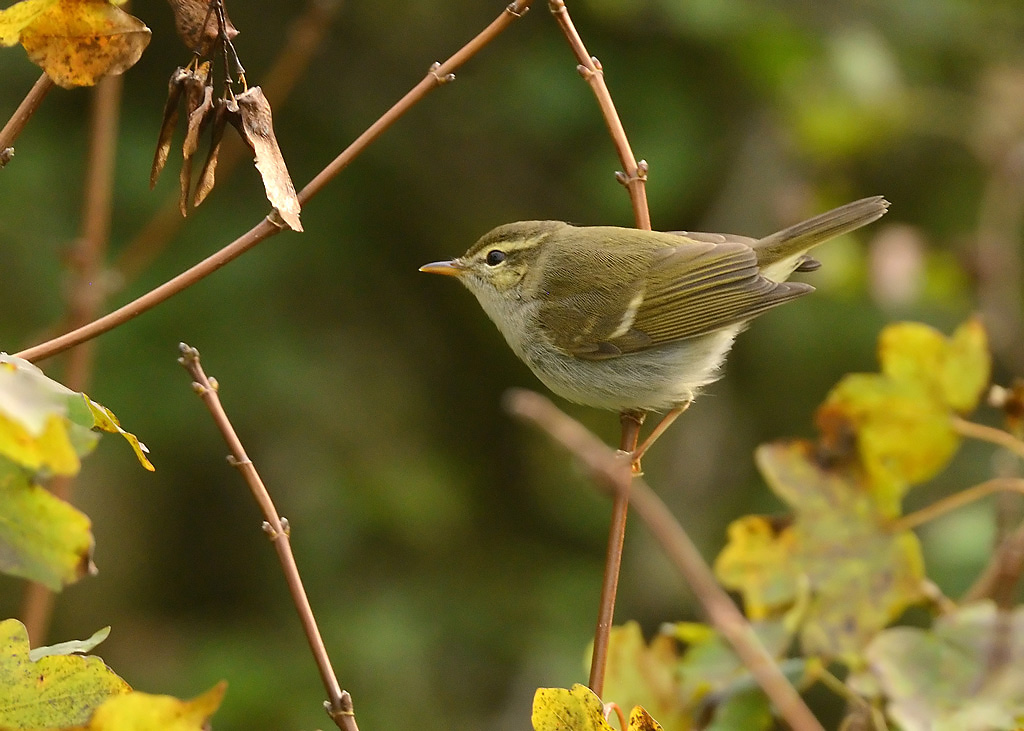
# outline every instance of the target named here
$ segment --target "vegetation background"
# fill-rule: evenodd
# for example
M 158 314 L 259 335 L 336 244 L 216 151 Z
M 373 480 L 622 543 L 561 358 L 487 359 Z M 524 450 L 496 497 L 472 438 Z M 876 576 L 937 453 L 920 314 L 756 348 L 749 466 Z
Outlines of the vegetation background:
M 612 177 L 619 164 L 592 96 L 544 3 L 540 4 L 378 141 L 303 211 L 304 235 L 284 233 L 148 314 L 100 338 L 91 396 L 109 407 L 151 448 L 156 474 L 144 473 L 118 439 L 107 439 L 85 466 L 74 500 L 93 518 L 100 572 L 61 595 L 50 640 L 86 637 L 102 625 L 114 627 L 99 654 L 135 688 L 189 697 L 226 677 L 230 685 L 216 728 L 323 728 L 323 693 L 259 516 L 239 476 L 224 461 L 226 449 L 175 359 L 180 339 L 198 347 L 246 446 L 291 525 L 296 555 L 340 680 L 353 695 L 363 729 L 525 729 L 534 688 L 582 681 L 597 603 L 609 508 L 558 450 L 508 417 L 499 404 L 505 388 L 538 385 L 462 287 L 416 273 L 419 264 L 457 254 L 493 225 L 531 217 L 631 226 L 629 199 Z M 1017 0 L 806 1 L 802 0 L 577 0 L 570 5 L 581 36 L 600 59 L 635 153 L 650 163 L 649 201 L 655 228 L 713 230 L 760 235 L 856 197 L 884 193 L 893 205 L 883 222 L 822 248 L 815 295 L 764 316 L 738 341 L 725 374 L 645 459 L 646 474 L 711 558 L 723 544 L 726 523 L 743 513 L 781 509 L 755 473 L 750 453 L 760 441 L 812 433 L 812 410 L 843 372 L 875 369 L 874 340 L 884 322 L 913 317 L 948 331 L 973 310 L 983 310 L 994 336 L 997 382 L 1024 371 L 1020 323 L 1021 201 L 1024 197 L 1024 2 Z M 286 102 L 275 107 L 275 130 L 299 187 L 423 76 L 429 64 L 453 52 L 501 11 L 501 1 L 345 0 L 310 70 Z M 12 353 L 52 333 L 65 308 L 67 251 L 79 227 L 89 92 L 55 89 L 17 142 L 17 158 L 0 173 L 0 347 Z M 151 46 L 125 78 L 112 238 L 114 257 L 176 189 L 174 167 L 152 193 L 146 184 L 170 71 L 190 58 L 174 32 L 170 9 L 157 2 L 132 9 L 154 30 Z M 246 166 L 215 190 L 153 266 L 110 298 L 119 305 L 167 279 L 245 231 L 268 211 L 258 176 Z M 635 521 L 628 537 L 617 616 L 653 630 L 662 622 L 696 616 L 685 586 Z M 985 503 L 940 520 L 922 531 L 929 574 L 951 596 L 967 588 L 991 551 L 993 510 Z M 229 6 L 250 83 L 259 83 L 302 5 L 254 0 Z M 911 499 L 926 502 L 989 474 L 988 449 L 968 447 L 950 470 Z M 0 109 L 12 111 L 40 72 L 16 48 L 0 54 Z M 616 415 L 565 406 L 611 443 L 618 438 Z M 17 616 L 22 583 L 0 576 L 0 614 Z M 59 380 L 60 359 L 41 364 Z

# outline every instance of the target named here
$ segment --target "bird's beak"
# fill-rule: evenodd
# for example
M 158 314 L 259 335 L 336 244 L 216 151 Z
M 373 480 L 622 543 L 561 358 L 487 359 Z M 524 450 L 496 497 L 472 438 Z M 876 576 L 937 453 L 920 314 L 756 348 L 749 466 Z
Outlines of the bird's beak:
M 421 266 L 418 271 L 451 276 L 460 276 L 464 273 L 465 268 L 458 258 L 453 260 L 434 262 Z

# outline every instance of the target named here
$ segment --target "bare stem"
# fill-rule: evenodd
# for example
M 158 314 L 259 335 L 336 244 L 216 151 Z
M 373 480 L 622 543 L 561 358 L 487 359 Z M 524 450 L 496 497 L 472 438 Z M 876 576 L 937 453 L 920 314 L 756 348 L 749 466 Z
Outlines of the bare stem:
M 890 531 L 894 533 L 910 530 L 950 512 L 990 495 L 1003 492 L 1014 492 L 1024 494 L 1024 479 L 1018 478 L 994 478 L 943 498 L 932 504 L 913 513 L 907 514 L 892 522 L 889 526 Z
M 977 601 L 984 598 L 992 598 L 998 606 L 1004 609 L 1011 609 L 1015 601 L 1016 588 L 1024 571 L 1024 523 L 1020 523 L 1016 529 L 1003 537 L 982 573 L 961 599 L 962 604 Z
M 13 144 L 37 109 L 46 95 L 53 88 L 54 83 L 44 72 L 39 78 L 0 132 L 0 169 L 14 156 Z
M 599 60 L 589 54 L 572 21 L 564 0 L 549 0 L 549 7 L 565 36 L 579 64 L 578 70 L 591 87 L 596 97 L 624 170 L 617 178 L 627 187 L 633 205 L 636 227 L 640 229 L 651 230 L 651 221 L 646 196 L 647 163 L 643 161 L 637 162 L 605 81 L 602 66 Z
M 642 479 L 634 478 L 631 485 L 630 503 L 691 587 L 712 623 L 733 648 L 742 662 L 775 706 L 780 716 L 796 731 L 821 731 L 822 727 L 727 594 L 717 583 L 711 570 L 682 527 L 666 506 Z M 528 391 L 519 390 L 509 393 L 506 406 L 514 415 L 537 426 L 581 461 L 598 487 L 613 494 L 622 490 L 621 459 L 595 436 L 541 395 Z
M 71 251 L 72 282 L 67 303 L 67 320 L 73 328 L 86 323 L 95 317 L 101 309 L 107 293 L 105 283 L 105 264 L 113 205 L 114 179 L 123 77 L 119 75 L 104 77 L 93 90 L 81 233 Z M 47 587 L 33 582 L 26 586 L 21 615 L 32 642 L 37 645 L 44 642 L 52 615 L 54 595 Z M 84 391 L 92 380 L 93 366 L 93 343 L 84 343 L 70 351 L 63 380 L 68 387 L 77 391 Z M 75 485 L 74 477 L 64 477 L 51 482 L 50 489 L 57 497 L 69 501 Z
M 264 529 L 275 547 L 290 592 L 329 699 L 325 704 L 328 713 L 341 731 L 358 731 L 349 694 L 340 688 L 320 633 L 290 546 L 290 527 L 287 521 L 279 515 L 267 490 L 252 462 L 249 458 L 220 401 L 216 381 L 207 377 L 200 363 L 199 352 L 183 343 L 179 346 L 181 353 L 179 360 L 193 378 L 193 387 L 206 405 L 229 447 L 231 463 L 241 472 L 265 518 Z
M 1008 432 L 997 428 L 972 422 L 958 417 L 952 417 L 952 424 L 955 431 L 962 436 L 989 442 L 1005 448 L 1024 459 L 1024 442 Z
M 18 357 L 33 361 L 44 359 L 106 332 L 145 312 L 201 280 L 257 244 L 282 230 L 267 217 L 260 222 L 233 242 L 181 274 L 120 308 L 83 326 L 45 342 L 16 353 Z M 303 206 L 335 177 L 370 144 L 432 90 L 454 78 L 453 71 L 471 58 L 527 10 L 532 0 L 514 0 L 491 24 L 442 64 L 432 66 L 424 78 L 300 191 L 298 198 Z
M 596 624 L 588 686 L 596 695 L 602 696 L 609 647 L 610 635 L 614 620 L 614 613 L 618 582 L 620 574 L 629 504 L 630 484 L 632 480 L 631 455 L 636 448 L 643 416 L 624 412 L 620 417 L 622 426 L 620 448 L 621 468 L 616 476 L 619 488 L 614 491 L 604 571 Z

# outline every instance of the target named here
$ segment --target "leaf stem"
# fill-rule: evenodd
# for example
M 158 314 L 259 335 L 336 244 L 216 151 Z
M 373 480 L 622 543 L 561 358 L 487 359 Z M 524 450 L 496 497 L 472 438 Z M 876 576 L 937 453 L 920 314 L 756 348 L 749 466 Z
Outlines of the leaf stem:
M 106 332 L 136 317 L 200 281 L 256 245 L 278 233 L 282 229 L 268 218 L 262 220 L 240 237 L 184 272 L 127 304 L 83 326 L 14 354 L 27 360 L 36 361 L 49 357 Z M 442 64 L 432 66 L 425 77 L 331 162 L 298 193 L 299 200 L 303 206 L 384 132 L 431 91 L 454 78 L 453 71 L 471 58 L 527 10 L 532 0 L 513 0 L 494 21 Z
M 962 436 L 988 442 L 1005 448 L 1024 459 L 1024 442 L 1008 432 L 997 428 L 973 422 L 955 416 L 951 418 L 953 429 Z
M 201 365 L 198 351 L 182 343 L 179 347 L 181 354 L 179 361 L 193 378 L 193 387 L 209 410 L 214 421 L 228 445 L 231 463 L 239 469 L 265 518 L 263 526 L 275 548 L 290 592 L 329 699 L 325 704 L 329 716 L 342 731 L 358 731 L 350 695 L 342 690 L 335 674 L 304 587 L 290 544 L 290 527 L 287 521 L 278 514 L 268 490 L 248 456 L 219 399 L 217 383 L 206 375 Z
M 965 506 L 984 497 L 1001 492 L 1015 492 L 1024 494 L 1024 479 L 1018 478 L 994 478 L 943 498 L 932 504 L 915 512 L 903 516 L 889 523 L 889 530 L 893 533 L 911 530 L 923 524 L 931 521 L 947 513 Z
M 506 406 L 512 414 L 538 427 L 582 462 L 599 488 L 613 494 L 629 489 L 631 505 L 691 587 L 712 623 L 733 648 L 745 666 L 772 702 L 782 719 L 796 731 L 822 731 L 822 727 L 728 595 L 718 584 L 710 568 L 670 510 L 641 478 L 634 477 L 629 488 L 623 488 L 622 472 L 624 460 L 580 424 L 562 412 L 548 399 L 532 391 L 514 390 L 506 396 Z
M 54 83 L 47 74 L 43 73 L 23 100 L 0 132 L 0 168 L 4 167 L 14 154 L 12 145 L 40 105 L 49 91 L 54 87 Z

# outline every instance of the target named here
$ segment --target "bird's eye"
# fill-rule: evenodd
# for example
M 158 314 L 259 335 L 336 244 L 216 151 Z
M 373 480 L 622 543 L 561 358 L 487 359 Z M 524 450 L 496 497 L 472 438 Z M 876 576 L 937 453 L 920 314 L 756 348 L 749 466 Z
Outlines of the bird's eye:
M 488 252 L 485 261 L 488 266 L 496 266 L 506 260 L 506 254 L 502 250 L 495 249 Z

